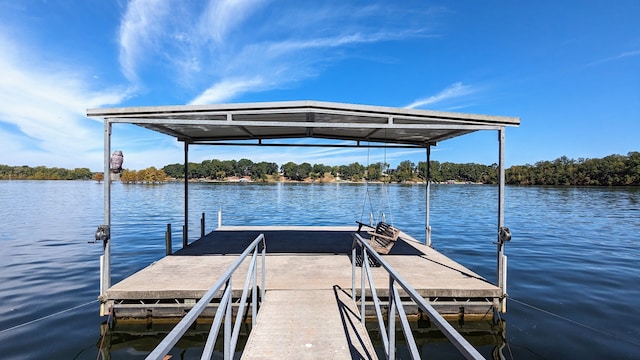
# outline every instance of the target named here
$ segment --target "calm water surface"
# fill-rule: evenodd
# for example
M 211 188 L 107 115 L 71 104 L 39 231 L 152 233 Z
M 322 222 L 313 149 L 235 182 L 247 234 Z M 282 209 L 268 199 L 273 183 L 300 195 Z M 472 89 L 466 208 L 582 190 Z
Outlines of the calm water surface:
M 507 359 L 639 359 L 640 352 L 640 189 L 507 187 L 505 223 L 513 232 L 513 239 L 506 247 L 509 263 L 508 292 L 511 298 L 505 318 L 507 346 L 501 351 Z M 146 353 L 122 340 L 143 341 L 139 339 L 108 338 L 109 344 L 103 343 L 97 304 L 100 244 L 91 244 L 96 228 L 103 222 L 103 186 L 92 182 L 43 181 L 0 181 L 0 357 L 11 359 L 97 359 L 100 346 L 111 349 L 106 355 L 113 359 L 145 358 Z M 387 220 L 423 241 L 425 187 L 420 185 L 284 184 L 192 184 L 190 195 L 190 240 L 198 238 L 200 213 L 206 212 L 209 231 L 215 226 L 217 210 L 222 209 L 224 225 L 353 225 L 355 220 L 368 221 L 368 212 L 385 213 Z M 114 283 L 164 256 L 164 233 L 167 223 L 173 223 L 175 250 L 180 246 L 183 202 L 183 184 L 147 185 L 113 185 L 112 247 Z M 435 248 L 490 280 L 495 282 L 495 230 L 497 222 L 497 188 L 492 186 L 462 185 L 437 185 L 432 187 L 432 237 Z M 453 354 L 448 345 L 436 344 L 423 349 L 430 358 L 448 358 Z M 200 358 L 198 353 L 183 353 L 184 358 Z M 491 356 L 491 349 L 482 352 Z

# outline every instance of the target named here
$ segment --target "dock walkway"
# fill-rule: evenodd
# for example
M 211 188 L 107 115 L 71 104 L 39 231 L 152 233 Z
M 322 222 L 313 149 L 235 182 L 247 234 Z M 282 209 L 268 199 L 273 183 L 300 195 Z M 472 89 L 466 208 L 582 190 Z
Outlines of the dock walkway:
M 272 227 L 223 227 L 190 244 L 174 254 L 161 259 L 111 287 L 106 293 L 106 300 L 113 304 L 116 318 L 141 318 L 182 316 L 215 282 L 251 241 L 260 233 L 264 233 L 267 245 L 266 268 L 266 290 L 331 290 L 335 286 L 350 291 L 352 285 L 351 266 L 351 248 L 356 227 Z M 402 233 L 398 242 L 389 254 L 384 256 L 385 260 L 442 314 L 457 314 L 463 306 L 465 315 L 484 314 L 500 295 L 500 289 L 465 267 Z M 384 297 L 388 294 L 388 276 L 383 268 L 372 268 L 378 295 Z M 234 298 L 240 296 L 242 281 L 233 281 Z M 245 277 L 247 264 L 237 269 L 240 280 Z M 359 287 L 359 267 L 357 281 Z M 206 314 L 213 315 L 213 310 Z
M 378 359 L 365 326 L 361 323 L 356 306 L 349 294 L 342 289 L 336 287 L 330 290 L 268 290 L 258 314 L 256 327 L 252 329 L 242 355 L 243 359 Z

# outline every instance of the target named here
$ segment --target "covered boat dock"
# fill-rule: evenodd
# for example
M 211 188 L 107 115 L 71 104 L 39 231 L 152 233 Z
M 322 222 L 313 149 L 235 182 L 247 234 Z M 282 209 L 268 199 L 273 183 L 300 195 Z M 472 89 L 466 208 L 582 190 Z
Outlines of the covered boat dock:
M 104 172 L 110 173 L 111 136 L 113 124 L 132 124 L 174 137 L 184 144 L 185 180 L 188 172 L 189 148 L 195 145 L 417 148 L 424 149 L 428 165 L 432 148 L 442 141 L 481 130 L 496 131 L 498 140 L 498 207 L 496 235 L 496 281 L 492 283 L 432 249 L 429 194 L 430 182 L 426 181 L 424 244 L 404 232 L 388 255 L 383 255 L 384 267 L 390 266 L 415 289 L 397 295 L 404 301 L 416 293 L 444 315 L 463 316 L 487 316 L 491 310 L 506 311 L 506 258 L 503 245 L 512 238 L 504 222 L 504 149 L 505 127 L 519 125 L 519 118 L 313 101 L 280 102 L 89 109 L 86 116 L 104 119 Z M 102 315 L 111 314 L 120 319 L 182 316 L 206 298 L 215 282 L 254 238 L 263 236 L 266 256 L 258 273 L 263 277 L 261 309 L 271 309 L 257 319 L 273 314 L 288 316 L 273 308 L 283 293 L 292 309 L 298 308 L 303 312 L 324 311 L 325 307 L 341 310 L 342 320 L 334 323 L 345 332 L 337 341 L 321 348 L 339 349 L 344 338 L 368 339 L 362 327 L 344 325 L 355 320 L 345 317 L 345 303 L 340 300 L 339 291 L 349 292 L 356 301 L 355 268 L 369 268 L 369 259 L 356 264 L 355 245 L 360 236 L 358 226 L 349 221 L 340 227 L 289 227 L 284 220 L 282 226 L 238 227 L 234 228 L 222 226 L 193 242 L 189 242 L 189 181 L 184 182 L 184 201 L 183 248 L 114 285 L 111 281 L 111 183 L 104 181 L 104 224 L 99 227 L 96 239 L 102 242 L 100 298 Z M 304 321 L 292 320 L 278 330 L 263 324 L 274 324 L 278 319 L 260 321 L 248 340 L 246 357 L 252 358 L 252 347 L 262 348 L 270 341 L 266 334 L 281 334 L 299 331 Z M 380 287 L 364 289 L 359 302 L 364 315 L 374 312 L 378 298 L 391 298 L 385 271 L 374 263 L 370 275 Z M 306 329 L 310 346 L 337 329 L 323 329 L 321 325 L 316 329 Z M 347 343 L 353 357 L 373 358 L 368 340 L 354 351 L 353 342 Z M 222 291 L 210 294 L 214 300 L 205 304 L 202 314 L 212 316 L 223 296 Z M 242 297 L 242 287 L 233 282 L 230 295 L 233 300 Z M 295 305 L 325 298 L 329 303 L 303 307 Z M 237 267 L 239 274 L 249 273 L 249 264 Z M 303 349 L 292 349 L 289 358 L 297 358 Z M 416 306 L 406 312 L 417 314 L 422 312 Z M 306 295 L 321 291 L 306 301 Z M 287 139 L 298 139 L 294 144 Z

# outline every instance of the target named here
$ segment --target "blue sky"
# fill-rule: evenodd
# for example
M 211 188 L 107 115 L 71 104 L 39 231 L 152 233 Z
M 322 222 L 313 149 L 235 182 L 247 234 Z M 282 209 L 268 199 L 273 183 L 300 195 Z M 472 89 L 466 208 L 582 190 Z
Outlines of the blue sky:
M 591 158 L 640 150 L 640 0 L 594 1 L 266 1 L 260 0 L 214 1 L 147 0 L 133 1 L 26 1 L 0 0 L 0 164 L 37 166 L 86 167 L 98 172 L 102 166 L 103 133 L 101 120 L 85 118 L 86 108 L 264 101 L 314 100 L 512 116 L 521 117 L 521 126 L 506 131 L 507 166 L 566 157 Z M 424 151 L 308 148 L 209 147 L 193 146 L 189 160 L 248 158 L 257 161 L 337 164 L 411 161 L 424 161 Z M 124 151 L 126 168 L 139 169 L 183 161 L 182 144 L 170 138 L 131 126 L 115 124 L 112 148 Z M 497 161 L 497 133 L 488 131 L 441 143 L 431 151 L 433 160 L 490 164 Z

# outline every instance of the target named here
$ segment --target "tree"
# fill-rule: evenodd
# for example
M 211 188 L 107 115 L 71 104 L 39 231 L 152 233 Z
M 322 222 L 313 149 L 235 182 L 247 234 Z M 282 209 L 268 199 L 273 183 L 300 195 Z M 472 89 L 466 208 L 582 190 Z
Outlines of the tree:
M 374 181 L 379 180 L 382 178 L 383 172 L 383 164 L 380 162 L 378 162 L 374 164 L 370 164 L 367 168 L 366 175 L 366 179 L 370 181 Z
M 172 164 L 164 166 L 162 169 L 167 175 L 167 176 L 175 178 L 184 178 L 184 166 L 183 164 L 179 164 L 175 163 L 177 164 Z
M 251 160 L 243 158 L 236 163 L 235 171 L 236 175 L 241 177 L 244 176 L 250 176 L 252 175 L 252 171 L 254 164 Z
M 97 181 L 99 183 L 104 180 L 104 173 L 100 172 L 98 172 L 93 174 L 93 180 Z
M 415 169 L 414 163 L 408 160 L 406 160 L 401 162 L 398 166 L 394 175 L 396 181 L 401 182 L 405 182 L 413 179 L 414 173 L 414 167 Z
M 287 163 L 281 166 L 281 171 L 284 177 L 287 178 L 292 179 L 296 176 L 297 170 L 297 164 L 293 162 L 287 162 Z
M 131 183 L 135 183 L 139 181 L 138 172 L 135 170 L 124 169 L 120 175 L 120 181 L 127 184 Z
M 365 167 L 357 162 L 355 162 L 348 165 L 343 165 L 338 168 L 340 176 L 344 179 L 354 181 L 358 181 L 364 178 L 365 171 Z

